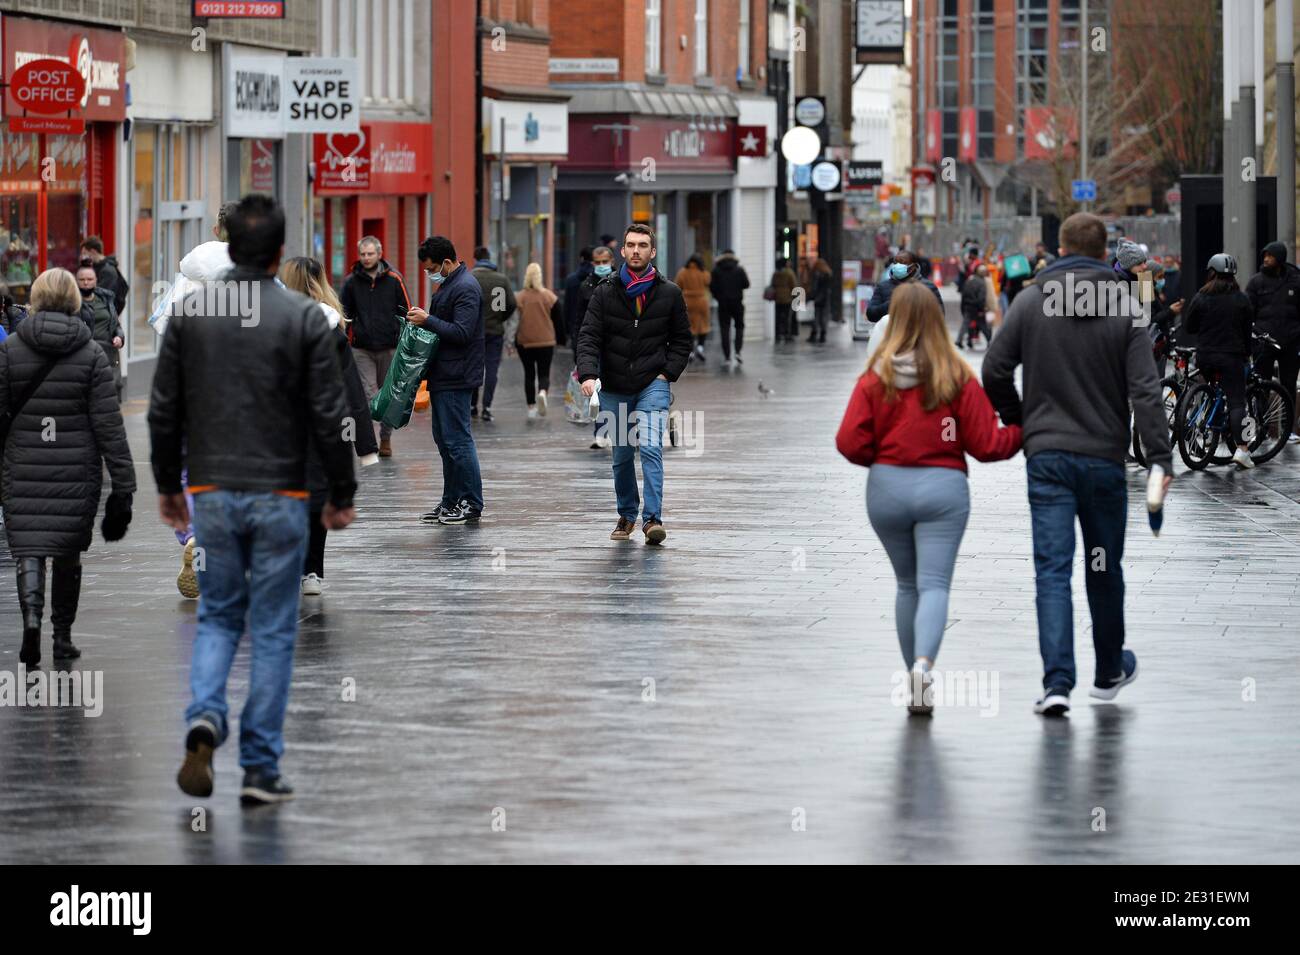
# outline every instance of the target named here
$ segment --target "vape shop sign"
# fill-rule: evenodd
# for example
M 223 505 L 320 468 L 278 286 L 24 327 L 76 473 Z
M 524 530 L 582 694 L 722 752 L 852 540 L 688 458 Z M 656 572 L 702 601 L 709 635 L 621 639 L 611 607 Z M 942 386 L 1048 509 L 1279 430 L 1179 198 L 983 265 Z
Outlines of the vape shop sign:
M 224 44 L 225 107 L 226 135 L 230 137 L 282 139 L 286 133 L 360 133 L 360 86 L 357 60 L 352 58 L 288 57 L 281 54 Z

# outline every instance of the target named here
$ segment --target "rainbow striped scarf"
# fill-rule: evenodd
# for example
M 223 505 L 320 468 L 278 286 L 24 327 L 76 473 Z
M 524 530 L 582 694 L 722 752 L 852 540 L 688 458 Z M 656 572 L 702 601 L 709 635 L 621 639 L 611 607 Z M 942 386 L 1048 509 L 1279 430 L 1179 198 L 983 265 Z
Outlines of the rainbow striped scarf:
M 625 292 L 633 302 L 635 314 L 639 318 L 643 311 L 648 292 L 653 285 L 657 274 L 653 266 L 649 264 L 643 274 L 638 277 L 633 274 L 625 263 L 620 267 L 620 276 L 625 287 Z

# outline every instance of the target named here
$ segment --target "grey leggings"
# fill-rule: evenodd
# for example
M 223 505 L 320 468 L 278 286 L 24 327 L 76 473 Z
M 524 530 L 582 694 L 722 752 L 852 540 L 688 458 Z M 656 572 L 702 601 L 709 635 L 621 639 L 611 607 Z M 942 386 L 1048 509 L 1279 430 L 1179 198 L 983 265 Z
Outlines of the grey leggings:
M 897 579 L 895 611 L 899 642 L 906 665 L 910 668 L 918 655 L 934 662 L 946 627 L 949 590 L 956 558 L 969 514 L 969 492 L 965 473 L 946 467 L 910 467 L 876 464 L 871 466 L 866 496 L 869 521 L 887 551 Z

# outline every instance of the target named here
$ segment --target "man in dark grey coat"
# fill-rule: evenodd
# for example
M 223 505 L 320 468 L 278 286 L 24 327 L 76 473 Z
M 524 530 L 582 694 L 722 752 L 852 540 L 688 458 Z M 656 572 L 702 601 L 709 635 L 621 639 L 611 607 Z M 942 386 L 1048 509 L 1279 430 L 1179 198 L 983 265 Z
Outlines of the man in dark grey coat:
M 80 554 L 89 548 L 102 487 L 102 467 L 107 463 L 113 487 L 106 509 L 105 537 L 118 540 L 129 522 L 136 479 L 109 363 L 103 349 L 92 340 L 90 328 L 80 317 L 81 297 L 75 278 L 64 269 L 48 269 L 31 287 L 30 315 L 0 346 L 0 418 L 13 418 L 4 445 L 2 493 L 9 550 L 16 561 L 24 630 L 20 661 L 30 668 L 39 662 L 41 622 L 45 592 L 45 558 L 53 558 L 52 614 L 55 660 L 81 656 L 69 636 L 77 613 L 82 573 Z M 121 533 L 109 533 L 114 524 Z

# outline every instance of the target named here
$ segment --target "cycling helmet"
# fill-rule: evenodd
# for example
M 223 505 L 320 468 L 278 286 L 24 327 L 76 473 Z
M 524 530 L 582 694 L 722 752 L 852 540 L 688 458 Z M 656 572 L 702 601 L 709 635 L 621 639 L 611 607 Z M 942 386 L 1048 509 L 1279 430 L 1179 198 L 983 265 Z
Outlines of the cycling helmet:
M 1235 258 L 1230 254 L 1221 252 L 1214 255 L 1210 258 L 1207 268 L 1221 275 L 1235 275 L 1237 272 L 1237 264 Z

